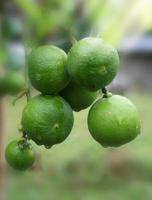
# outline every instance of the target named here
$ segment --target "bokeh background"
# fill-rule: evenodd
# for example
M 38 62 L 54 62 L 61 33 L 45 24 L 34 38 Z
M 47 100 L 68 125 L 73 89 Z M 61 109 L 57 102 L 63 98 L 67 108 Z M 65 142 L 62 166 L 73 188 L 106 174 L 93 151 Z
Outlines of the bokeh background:
M 21 173 L 13 170 L 7 165 L 4 159 L 4 149 L 10 140 L 21 137 L 18 129 L 20 126 L 21 113 L 26 103 L 26 99 L 22 97 L 13 107 L 12 102 L 15 97 L 7 96 L 0 99 L 0 200 L 75 200 L 152 200 L 152 192 L 152 117 L 152 0 L 40 0 L 0 0 L 0 73 L 4 74 L 9 71 L 14 71 L 24 76 L 26 61 L 25 51 L 34 46 L 49 44 L 54 44 L 62 48 L 67 52 L 76 38 L 78 40 L 84 37 L 90 36 L 101 37 L 113 45 L 118 49 L 121 61 L 121 65 L 120 70 L 116 78 L 108 88 L 114 93 L 121 94 L 129 98 L 136 104 L 139 111 L 142 123 L 142 134 L 132 142 L 120 148 L 115 149 L 111 148 L 106 149 L 102 147 L 91 138 L 87 128 L 87 117 L 88 109 L 75 114 L 75 123 L 73 131 L 65 142 L 48 150 L 42 147 L 35 147 L 37 154 L 37 160 L 34 166 L 31 170 Z

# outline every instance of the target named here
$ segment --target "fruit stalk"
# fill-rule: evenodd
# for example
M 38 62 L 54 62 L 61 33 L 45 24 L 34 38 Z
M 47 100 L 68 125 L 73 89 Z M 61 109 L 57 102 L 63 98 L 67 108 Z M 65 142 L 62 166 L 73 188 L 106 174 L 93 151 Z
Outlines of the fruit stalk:
M 103 88 L 102 89 L 102 93 L 105 95 L 107 95 L 108 91 L 105 87 Z

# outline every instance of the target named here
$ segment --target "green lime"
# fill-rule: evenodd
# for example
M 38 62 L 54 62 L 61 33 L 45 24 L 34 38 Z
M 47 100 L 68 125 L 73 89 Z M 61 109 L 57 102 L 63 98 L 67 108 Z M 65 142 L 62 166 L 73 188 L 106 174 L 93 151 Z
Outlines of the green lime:
M 28 68 L 29 73 L 29 77 L 33 86 L 34 87 L 38 90 L 44 94 L 55 94 L 57 93 L 64 88 L 65 88 L 69 81 L 69 77 L 67 72 L 66 65 L 67 57 L 66 53 L 62 50 L 54 46 L 44 46 L 40 47 L 37 47 L 39 48 L 33 50 L 30 55 L 28 60 L 29 70 Z
M 1 84 L 2 84 L 4 89 L 7 94 L 13 95 L 17 94 L 23 90 L 25 89 L 25 82 L 24 77 L 20 74 L 16 72 L 10 72 L 8 73 L 4 76 Z
M 90 37 L 81 40 L 75 43 L 73 47 L 71 49 L 68 55 L 67 64 L 68 71 L 72 78 L 77 82 L 91 91 L 96 91 L 102 88 L 110 83 L 114 78 L 118 70 L 119 62 L 119 57 L 117 51 L 111 46 L 102 40 L 103 39 Z
M 58 96 L 44 96 L 40 95 L 31 99 L 27 104 L 23 112 L 22 117 L 22 125 L 24 130 L 27 134 L 29 138 L 36 142 L 39 145 L 44 145 L 48 147 L 50 147 L 55 144 L 63 142 L 68 136 L 70 133 L 73 126 L 73 113 L 71 108 L 68 103 L 67 104 L 65 100 Z
M 97 101 L 92 107 L 89 112 L 88 119 L 88 127 L 90 132 L 94 139 L 100 143 L 102 145 L 106 147 L 110 146 L 115 147 L 120 146 L 131 141 L 132 140 L 140 133 L 140 121 L 139 116 L 137 110 L 135 106 L 131 101 L 124 97 L 117 95 L 113 95 L 113 96 L 105 98 L 103 98 Z
M 98 92 L 91 92 L 86 89 L 87 88 L 82 87 L 79 85 L 73 82 L 70 82 L 67 87 L 60 92 L 60 94 L 71 106 L 73 110 L 78 112 L 79 111 L 84 109 L 88 107 L 94 102 L 98 95 Z
M 35 154 L 33 149 L 31 145 L 31 144 L 26 141 L 20 140 L 22 141 L 20 141 L 15 140 L 8 144 L 7 148 L 6 146 L 5 157 L 9 165 L 15 169 L 20 170 L 25 170 L 31 167 L 33 164 L 35 160 Z

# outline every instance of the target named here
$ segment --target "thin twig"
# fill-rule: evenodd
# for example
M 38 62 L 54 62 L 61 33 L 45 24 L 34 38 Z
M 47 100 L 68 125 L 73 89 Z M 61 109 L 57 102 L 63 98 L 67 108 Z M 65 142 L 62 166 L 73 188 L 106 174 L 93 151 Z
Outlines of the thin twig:
M 103 98 L 111 97 L 112 95 L 112 93 L 108 91 L 106 87 L 104 87 L 103 89 L 102 87 Z
M 70 40 L 73 46 L 77 41 L 77 39 L 73 36 L 71 34 L 70 39 Z
M 28 87 L 27 89 L 26 89 L 23 91 L 13 100 L 12 105 L 15 105 L 18 100 L 22 98 L 22 97 L 26 95 L 27 99 L 27 102 L 30 98 L 30 95 Z
M 105 87 L 103 88 L 102 89 L 102 93 L 105 95 L 107 95 L 108 91 L 106 87 Z

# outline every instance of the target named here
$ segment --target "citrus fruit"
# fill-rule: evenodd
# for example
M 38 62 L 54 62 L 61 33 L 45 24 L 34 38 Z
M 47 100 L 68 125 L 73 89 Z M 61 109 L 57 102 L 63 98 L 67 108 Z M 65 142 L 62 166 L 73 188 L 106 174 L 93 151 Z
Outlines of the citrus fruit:
M 31 99 L 27 104 L 23 112 L 22 117 L 22 126 L 24 131 L 25 131 L 29 138 L 36 142 L 39 145 L 44 145 L 48 147 L 50 147 L 55 144 L 60 143 L 65 140 L 70 133 L 73 126 L 73 113 L 71 108 L 67 102 L 62 98 L 58 96 L 44 96 L 40 95 Z
M 117 95 L 113 95 L 113 96 L 105 98 L 103 98 L 97 101 L 92 107 L 89 112 L 88 119 L 88 127 L 90 132 L 94 139 L 100 143 L 102 145 L 106 147 L 110 146 L 115 147 L 122 145 L 129 142 L 135 138 L 140 132 L 140 123 L 139 116 L 137 110 L 135 106 L 131 101 L 124 97 Z
M 49 46 L 46 45 L 33 50 L 29 56 L 28 63 L 29 67 L 28 68 L 29 73 L 29 77 L 33 86 L 34 87 L 38 90 L 44 94 L 55 94 L 57 93 L 64 88 L 68 84 L 69 80 L 69 78 L 66 67 L 67 56 L 65 52 L 62 50 L 54 46 L 48 45 Z
M 23 140 L 17 141 L 19 140 L 15 140 L 8 144 L 7 148 L 6 146 L 5 157 L 9 165 L 15 169 L 20 170 L 25 170 L 31 167 L 33 164 L 35 160 L 35 154 L 31 145 L 31 144 L 26 141 L 21 141 Z
M 71 81 L 66 88 L 61 91 L 60 94 L 71 106 L 74 111 L 78 111 L 77 112 L 86 108 L 89 106 L 94 102 L 98 95 L 98 92 L 93 92 L 89 91 L 85 88 Z
M 16 94 L 20 92 L 24 89 L 25 89 L 25 82 L 24 77 L 20 74 L 19 74 L 16 72 L 10 72 L 8 73 L 3 77 L 2 84 L 5 89 L 5 92 L 8 94 Z
M 83 86 L 92 91 L 96 91 L 103 87 L 107 85 L 112 81 L 116 74 L 118 70 L 119 61 L 119 57 L 117 51 L 111 46 L 102 40 L 103 39 L 97 38 L 89 37 L 76 42 L 69 52 L 68 54 L 67 65 L 68 71 L 72 78 Z

